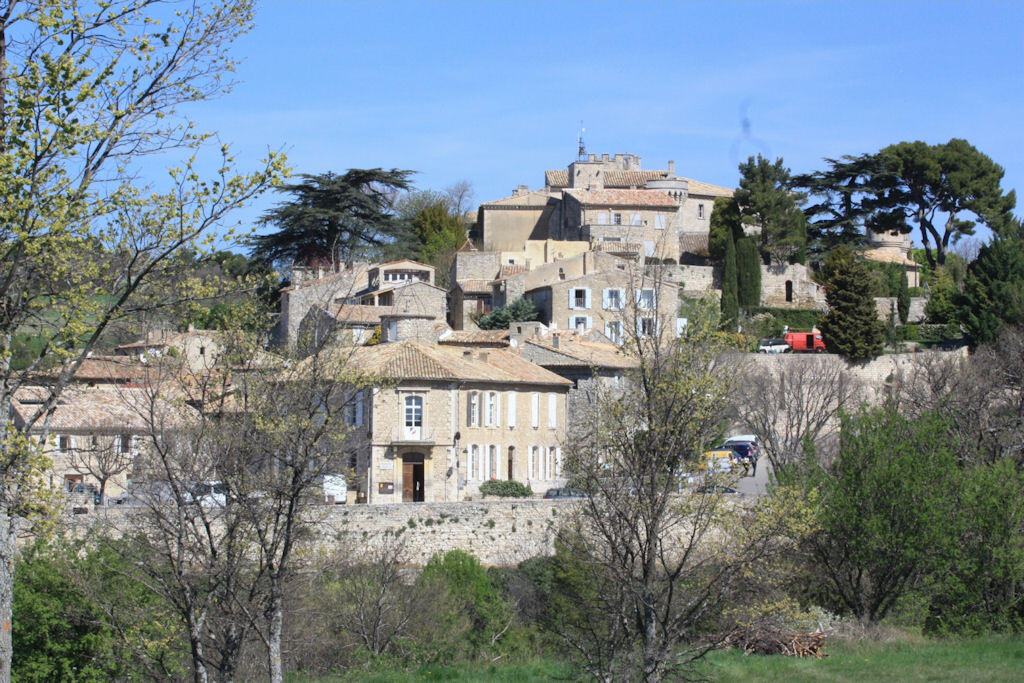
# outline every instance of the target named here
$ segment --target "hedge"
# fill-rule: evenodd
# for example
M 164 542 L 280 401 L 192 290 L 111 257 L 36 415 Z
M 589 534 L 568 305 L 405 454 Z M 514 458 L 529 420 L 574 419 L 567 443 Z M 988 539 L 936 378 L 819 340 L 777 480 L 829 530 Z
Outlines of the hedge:
M 484 496 L 490 495 L 500 497 L 529 497 L 533 495 L 533 492 L 529 485 L 523 484 L 517 481 L 507 480 L 489 480 L 482 483 L 479 487 L 480 493 Z
M 931 343 L 937 343 L 949 340 L 959 339 L 963 336 L 961 331 L 957 325 L 931 324 L 909 324 L 898 327 L 896 332 L 898 340 L 905 341 Z
M 810 331 L 817 326 L 820 318 L 824 315 L 823 311 L 812 309 L 796 309 L 765 307 L 760 307 L 749 310 L 751 315 L 762 314 L 766 313 L 772 315 L 779 324 L 787 326 L 790 331 Z

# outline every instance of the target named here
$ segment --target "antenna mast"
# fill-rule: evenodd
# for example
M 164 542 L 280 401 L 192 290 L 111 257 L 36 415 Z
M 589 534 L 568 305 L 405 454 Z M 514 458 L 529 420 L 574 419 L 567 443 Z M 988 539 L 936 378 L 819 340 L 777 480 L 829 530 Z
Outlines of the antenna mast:
M 583 126 L 583 122 L 581 119 L 580 124 L 578 139 L 578 161 L 585 161 L 587 157 L 585 147 L 583 136 L 585 129 Z

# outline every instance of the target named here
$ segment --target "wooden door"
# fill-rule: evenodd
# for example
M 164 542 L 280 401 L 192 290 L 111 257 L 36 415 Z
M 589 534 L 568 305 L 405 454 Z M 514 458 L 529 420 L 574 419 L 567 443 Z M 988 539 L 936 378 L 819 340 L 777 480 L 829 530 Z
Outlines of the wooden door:
M 414 490 L 415 470 L 416 464 L 412 463 L 403 463 L 402 492 L 402 502 L 414 502 Z

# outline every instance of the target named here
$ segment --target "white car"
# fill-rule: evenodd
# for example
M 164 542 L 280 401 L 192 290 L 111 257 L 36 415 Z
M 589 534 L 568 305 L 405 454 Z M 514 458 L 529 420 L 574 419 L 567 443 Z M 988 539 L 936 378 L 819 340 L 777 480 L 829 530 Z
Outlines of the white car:
M 774 354 L 789 353 L 793 349 L 789 346 L 784 339 L 779 338 L 777 339 L 766 339 L 760 340 L 757 353 Z
M 221 482 L 201 482 L 193 485 L 190 489 L 190 494 L 195 502 L 204 507 L 224 507 L 227 502 L 227 486 Z

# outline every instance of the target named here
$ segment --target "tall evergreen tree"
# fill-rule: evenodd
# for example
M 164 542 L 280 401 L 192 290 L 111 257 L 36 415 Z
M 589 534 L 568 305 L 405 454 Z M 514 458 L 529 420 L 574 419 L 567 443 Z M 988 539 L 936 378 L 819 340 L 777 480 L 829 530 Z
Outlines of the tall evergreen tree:
M 726 247 L 723 272 L 721 302 L 721 327 L 728 331 L 736 331 L 739 310 L 738 303 L 738 278 L 735 243 L 730 239 L 726 241 Z
M 755 158 L 751 157 L 739 166 L 741 176 L 739 187 L 735 194 L 744 222 L 761 227 L 761 253 L 770 263 L 783 264 L 794 262 L 803 262 L 806 243 L 806 219 L 799 206 L 805 196 L 795 191 L 789 169 L 784 166 L 781 158 L 771 162 L 759 155 Z
M 883 351 L 884 324 L 878 319 L 874 300 L 865 284 L 869 277 L 869 269 L 848 246 L 839 246 L 829 255 L 824 264 L 824 273 L 826 281 L 826 295 L 829 311 L 821 321 L 820 326 L 827 348 L 854 362 L 873 359 Z
M 715 199 L 709 223 L 709 237 L 708 250 L 710 258 L 716 262 L 725 259 L 727 241 L 735 241 L 741 239 L 744 235 L 739 207 L 735 199 L 728 197 L 720 197 Z
M 436 267 L 437 285 L 447 288 L 449 271 L 454 254 L 466 240 L 466 229 L 459 216 L 452 214 L 446 202 L 438 201 L 419 210 L 412 220 L 412 231 L 418 243 L 418 259 Z
M 397 192 L 410 188 L 409 177 L 414 171 L 374 169 L 351 169 L 340 176 L 330 172 L 318 175 L 300 174 L 301 182 L 280 186 L 277 191 L 291 194 L 294 198 L 271 209 L 260 220 L 261 225 L 277 227 L 277 231 L 252 237 L 249 244 L 253 258 L 270 264 L 313 263 L 338 264 L 370 254 L 375 250 L 407 237 L 408 226 L 396 216 L 393 208 Z
M 956 297 L 958 317 L 965 330 L 968 339 L 974 344 L 996 340 L 1005 324 L 1015 325 L 1024 324 L 1024 234 L 1004 237 L 997 236 L 982 248 L 977 258 L 969 265 L 963 293 Z
M 737 266 L 737 295 L 739 308 L 750 309 L 760 306 L 761 292 L 761 260 L 755 240 L 750 237 L 744 237 L 736 241 L 735 245 Z
M 896 265 L 899 270 L 898 275 L 897 302 L 897 310 L 899 319 L 901 324 L 906 324 L 908 320 L 910 305 L 910 298 L 909 286 L 907 280 L 906 273 L 902 266 Z

